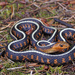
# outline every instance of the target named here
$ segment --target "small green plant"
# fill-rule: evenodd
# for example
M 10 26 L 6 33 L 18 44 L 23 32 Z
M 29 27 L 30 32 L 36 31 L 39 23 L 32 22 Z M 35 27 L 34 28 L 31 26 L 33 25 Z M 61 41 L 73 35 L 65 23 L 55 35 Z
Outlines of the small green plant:
M 62 66 L 57 67 L 53 67 L 49 66 L 50 70 L 48 71 L 50 71 L 50 74 L 49 73 L 49 72 L 45 72 L 48 74 L 46 75 L 55 74 L 58 73 L 58 74 L 63 73 L 62 68 Z

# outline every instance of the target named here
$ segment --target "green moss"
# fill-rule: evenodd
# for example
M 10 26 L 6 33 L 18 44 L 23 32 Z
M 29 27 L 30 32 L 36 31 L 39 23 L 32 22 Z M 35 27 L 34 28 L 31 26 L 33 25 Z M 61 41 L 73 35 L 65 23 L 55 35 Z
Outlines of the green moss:
M 26 12 L 21 12 L 22 15 L 26 14 L 24 13 Z
M 0 6 L 0 9 L 2 9 L 2 6 Z
M 0 24 L 4 22 L 0 21 Z
M 11 5 L 6 5 L 6 8 L 10 9 L 11 7 Z
M 21 18 L 22 17 L 21 14 L 17 13 L 15 13 L 16 16 Z
M 69 4 L 70 7 L 72 7 L 72 4 Z
M 2 35 L 8 34 L 7 33 L 7 31 L 0 33 Z
M 51 74 L 54 73 L 58 73 L 59 74 L 64 72 L 62 70 L 61 71 L 62 67 L 63 66 L 55 67 L 56 68 L 49 66 Z
M 6 9 L 4 10 L 0 13 L 0 17 L 4 18 L 5 19 L 9 17 L 11 12 L 11 10 Z
M 57 13 L 56 10 L 52 10 L 53 14 L 54 17 Z
M 9 3 L 11 3 L 15 0 L 8 0 Z
M 46 18 L 50 16 L 50 14 L 46 11 L 40 10 L 39 18 L 40 17 L 45 17 Z
M 19 8 L 23 7 L 23 4 L 19 3 L 18 6 Z
M 50 73 L 46 72 L 47 75 L 52 75 Z
M 7 40 L 11 39 L 10 35 L 7 35 L 6 38 Z

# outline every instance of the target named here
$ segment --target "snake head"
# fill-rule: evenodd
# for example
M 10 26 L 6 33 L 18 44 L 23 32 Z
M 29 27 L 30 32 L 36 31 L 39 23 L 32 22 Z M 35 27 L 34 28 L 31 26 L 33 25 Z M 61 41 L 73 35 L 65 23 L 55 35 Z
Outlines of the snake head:
M 60 41 L 62 42 L 58 42 L 54 44 L 51 48 L 45 49 L 41 50 L 43 49 L 39 50 L 46 53 L 50 53 L 61 52 L 59 53 L 66 51 L 66 48 L 68 50 L 70 46 L 67 42 L 66 42 Z
M 61 41 L 62 42 L 57 42 L 52 48 L 56 51 L 60 52 L 64 50 L 65 49 L 67 49 L 68 50 L 70 46 L 67 42 Z

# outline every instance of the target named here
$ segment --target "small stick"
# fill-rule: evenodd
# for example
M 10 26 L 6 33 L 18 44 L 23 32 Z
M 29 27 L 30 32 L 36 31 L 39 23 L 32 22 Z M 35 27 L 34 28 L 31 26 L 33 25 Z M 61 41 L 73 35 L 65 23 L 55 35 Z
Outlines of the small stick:
M 46 18 L 45 19 L 57 18 L 61 17 L 59 16 L 55 16 Z
M 2 27 L 0 30 L 2 30 L 10 26 L 11 25 L 11 21 L 6 27 Z
M 37 4 L 33 3 L 33 5 L 40 9 L 40 8 Z
M 64 7 L 61 3 L 57 2 L 57 4 L 59 4 L 64 10 L 68 11 L 68 9 Z
M 60 20 L 56 18 L 54 18 L 55 21 L 60 23 L 70 28 L 74 27 L 72 25 Z
M 75 20 L 75 14 L 73 15 L 67 20 L 62 20 L 65 21 L 70 21 L 73 17 Z
M 10 40 L 0 41 L 0 43 L 4 43 L 10 41 L 12 41 L 12 39 Z M 4 37 L 3 36 L 3 38 L 4 38 Z
M 63 1 L 64 0 L 49 0 L 51 1 L 47 1 L 42 4 L 48 3 L 59 2 Z
M 9 68 L 6 70 L 14 70 L 24 68 L 26 66 L 21 66 L 19 67 Z

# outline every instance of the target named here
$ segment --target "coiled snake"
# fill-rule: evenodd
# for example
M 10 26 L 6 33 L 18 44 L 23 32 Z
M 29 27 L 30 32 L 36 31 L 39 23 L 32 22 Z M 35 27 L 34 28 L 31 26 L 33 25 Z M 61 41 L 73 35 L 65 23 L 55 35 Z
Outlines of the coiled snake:
M 65 53 L 57 54 L 53 55 L 55 54 L 49 54 L 47 53 L 59 50 L 65 50 L 63 49 L 67 50 L 69 47 L 69 45 L 65 42 L 69 42 L 66 39 L 70 36 L 71 38 L 71 35 L 74 40 L 75 38 L 75 29 L 71 28 L 66 28 L 60 31 L 58 35 L 58 41 L 65 41 L 63 42 L 65 43 L 61 42 L 58 43 L 54 41 L 56 41 L 57 29 L 53 27 L 48 27 L 44 25 L 41 21 L 35 18 L 25 18 L 19 21 L 15 24 L 13 26 L 10 31 L 10 35 L 15 39 L 16 39 L 16 40 L 8 44 L 7 48 L 6 46 L 6 51 L 5 51 L 8 58 L 13 59 L 11 60 L 22 61 L 29 60 L 29 61 L 33 60 L 31 61 L 36 61 L 40 63 L 43 63 L 52 65 L 56 64 L 55 65 L 63 64 L 73 60 L 75 57 L 75 45 L 74 45 L 67 51 Z M 30 42 L 32 46 L 34 46 L 36 50 L 32 49 L 34 50 L 20 51 L 19 50 L 27 46 Z M 51 36 L 46 40 L 42 40 L 38 41 L 39 37 L 40 38 L 42 34 L 43 31 L 46 35 L 47 34 Z M 32 28 L 34 30 L 32 31 L 30 36 L 29 36 L 25 33 Z

